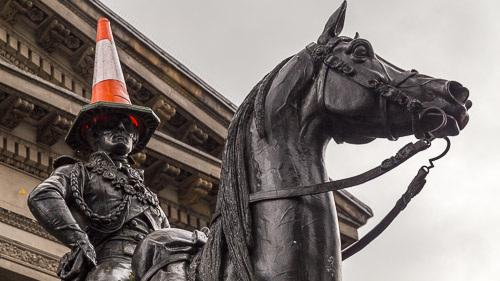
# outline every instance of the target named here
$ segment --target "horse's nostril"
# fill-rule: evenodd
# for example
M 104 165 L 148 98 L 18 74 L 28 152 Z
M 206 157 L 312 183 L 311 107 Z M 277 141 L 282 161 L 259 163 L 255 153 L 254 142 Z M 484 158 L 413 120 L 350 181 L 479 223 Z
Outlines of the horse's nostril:
M 467 101 L 469 96 L 469 92 L 467 88 L 463 87 L 460 83 L 454 81 L 450 81 L 448 84 L 448 91 L 459 103 L 463 104 Z

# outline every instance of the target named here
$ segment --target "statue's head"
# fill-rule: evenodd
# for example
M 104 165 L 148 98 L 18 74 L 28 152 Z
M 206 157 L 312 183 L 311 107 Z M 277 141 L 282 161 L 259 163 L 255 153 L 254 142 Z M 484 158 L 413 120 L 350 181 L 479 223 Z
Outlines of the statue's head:
M 110 24 L 107 19 L 101 18 L 98 23 L 96 54 L 94 69 L 94 79 L 92 91 L 92 98 L 90 104 L 84 105 L 75 119 L 66 137 L 66 143 L 73 149 L 77 151 L 103 151 L 114 154 L 123 155 L 137 153 L 144 148 L 160 123 L 159 117 L 148 107 L 133 105 L 127 91 L 114 40 L 112 36 Z
M 116 113 L 114 114 L 110 114 L 98 116 L 89 123 L 89 127 L 87 129 L 87 138 L 89 145 L 93 151 L 102 151 L 116 155 L 128 155 L 136 145 L 139 139 L 139 129 L 137 125 L 137 121 L 132 117 L 125 114 Z
M 84 106 L 75 120 L 66 137 L 66 143 L 73 149 L 77 151 L 104 151 L 115 154 L 133 154 L 141 151 L 146 146 L 159 124 L 159 119 L 156 115 L 150 108 L 136 105 L 99 101 Z

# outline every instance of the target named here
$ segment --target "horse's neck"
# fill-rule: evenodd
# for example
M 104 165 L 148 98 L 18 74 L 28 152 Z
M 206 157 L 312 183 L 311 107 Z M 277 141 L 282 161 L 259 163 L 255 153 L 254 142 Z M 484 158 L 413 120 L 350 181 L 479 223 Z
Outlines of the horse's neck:
M 251 137 L 247 140 L 250 148 L 248 158 L 251 191 L 280 189 L 312 184 L 323 182 L 328 179 L 324 165 L 324 152 L 329 139 L 321 129 L 315 120 L 309 120 L 308 124 L 303 124 L 295 117 L 286 112 L 279 118 L 273 118 L 272 128 L 268 132 L 266 139 L 260 139 L 256 131 L 254 121 L 251 125 Z
M 308 51 L 303 51 L 290 60 L 280 71 L 273 80 L 265 99 L 264 108 L 266 137 L 262 140 L 256 130 L 255 120 L 251 123 L 250 133 L 247 137 L 248 165 L 251 187 L 251 191 L 280 189 L 323 182 L 328 179 L 325 171 L 323 158 L 325 149 L 330 137 L 324 127 L 327 122 L 321 114 L 321 107 L 316 84 L 314 79 L 315 67 Z

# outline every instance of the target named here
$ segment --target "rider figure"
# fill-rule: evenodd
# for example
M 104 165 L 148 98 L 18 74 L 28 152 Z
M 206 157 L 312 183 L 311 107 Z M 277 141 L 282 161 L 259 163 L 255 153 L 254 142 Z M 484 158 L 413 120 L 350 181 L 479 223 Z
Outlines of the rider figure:
M 183 280 L 187 264 L 199 243 L 192 238 L 193 233 L 184 230 L 169 228 L 169 224 L 156 195 L 144 186 L 143 170 L 131 167 L 133 161 L 129 154 L 139 152 L 144 148 L 159 124 L 159 119 L 150 108 L 132 105 L 127 92 L 108 21 L 102 18 L 98 24 L 98 31 L 94 83 L 91 103 L 83 107 L 74 122 L 66 138 L 68 145 L 75 150 L 92 152 L 86 161 L 81 161 L 69 156 L 62 156 L 54 161 L 54 171 L 51 176 L 37 186 L 29 196 L 28 204 L 31 211 L 43 227 L 72 251 L 61 259 L 57 274 L 63 280 L 121 281 L 139 280 L 132 275 L 132 256 L 138 244 L 148 234 L 156 230 L 161 230 L 168 234 L 164 242 L 171 250 L 167 272 L 170 268 L 170 275 L 180 277 L 172 280 Z

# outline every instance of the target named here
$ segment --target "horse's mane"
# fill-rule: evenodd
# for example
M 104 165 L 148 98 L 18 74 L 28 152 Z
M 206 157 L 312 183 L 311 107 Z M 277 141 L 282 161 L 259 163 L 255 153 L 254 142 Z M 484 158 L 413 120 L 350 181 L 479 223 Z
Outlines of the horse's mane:
M 271 83 L 279 71 L 291 58 L 291 56 L 280 63 L 255 86 L 237 110 L 228 129 L 227 137 L 222 161 L 221 182 L 217 199 L 217 209 L 220 214 L 212 223 L 209 240 L 202 250 L 193 260 L 190 267 L 190 280 L 217 281 L 221 280 L 222 275 L 221 268 L 223 262 L 228 264 L 230 280 L 237 280 L 248 281 L 253 280 L 253 270 L 248 249 L 252 247 L 251 218 L 249 206 L 249 186 L 246 163 L 246 139 L 249 126 L 254 116 L 259 136 L 264 136 L 264 102 Z M 226 261 L 222 261 L 223 251 L 227 251 Z

